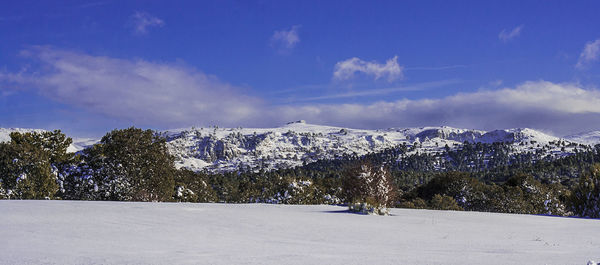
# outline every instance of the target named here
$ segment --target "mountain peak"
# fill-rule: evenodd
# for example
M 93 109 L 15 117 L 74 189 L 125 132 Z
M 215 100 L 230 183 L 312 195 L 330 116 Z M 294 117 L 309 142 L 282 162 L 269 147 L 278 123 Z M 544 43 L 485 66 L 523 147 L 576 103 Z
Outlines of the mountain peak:
M 298 121 L 293 121 L 286 123 L 286 125 L 295 124 L 306 124 L 306 121 L 304 120 L 296 120 Z

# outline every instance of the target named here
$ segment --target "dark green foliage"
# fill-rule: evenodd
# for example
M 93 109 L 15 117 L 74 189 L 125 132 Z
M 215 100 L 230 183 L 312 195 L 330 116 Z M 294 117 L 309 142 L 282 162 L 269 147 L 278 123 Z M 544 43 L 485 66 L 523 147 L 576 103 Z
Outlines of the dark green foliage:
M 11 141 L 7 143 L 0 143 L 0 176 L 1 184 L 4 195 L 0 195 L 7 198 L 22 199 L 51 199 L 55 197 L 60 187 L 57 181 L 60 173 L 66 164 L 68 164 L 71 157 L 66 151 L 72 140 L 57 130 L 52 132 L 35 133 L 20 133 L 14 132 L 10 135 Z
M 420 209 L 427 209 L 428 207 L 427 202 L 421 198 L 416 197 L 418 198 L 414 198 L 408 201 L 403 201 L 399 202 L 396 206 L 400 208 Z
M 463 210 L 452 197 L 451 197 L 444 195 L 435 194 L 432 198 L 429 204 L 429 208 L 431 209 L 438 210 L 450 210 L 459 211 Z
M 471 177 L 470 177 L 468 173 L 456 172 L 448 172 L 446 173 L 441 173 L 426 184 L 418 187 L 415 191 L 417 197 L 424 199 L 422 200 L 430 201 L 436 195 L 448 196 L 456 201 L 460 207 L 469 210 L 484 211 L 487 203 L 485 194 L 486 190 L 486 185 Z
M 182 169 L 183 170 L 178 170 L 175 176 L 175 189 L 174 200 L 182 202 L 217 202 L 217 196 L 215 192 L 209 184 L 207 176 L 201 173 L 196 173 L 190 170 Z
M 219 202 L 231 202 L 244 203 L 251 202 L 274 203 L 297 204 L 332 204 L 341 203 L 341 182 L 338 174 L 325 172 L 306 170 L 299 168 L 293 168 L 266 172 L 262 171 L 257 173 L 250 172 L 217 174 L 209 175 L 209 183 L 216 193 Z
M 564 202 L 565 198 L 563 195 L 567 190 L 559 184 L 544 184 L 530 176 L 522 174 L 519 174 L 510 178 L 503 186 L 505 196 L 504 201 L 510 201 L 509 207 L 505 206 L 495 211 L 502 212 L 517 213 L 540 214 L 565 215 L 566 211 Z
M 446 172 L 434 177 L 429 183 L 420 186 L 405 195 L 400 202 L 399 207 L 415 208 L 413 202 L 418 199 L 430 202 L 429 208 L 433 207 L 431 203 L 436 195 L 452 198 L 461 209 L 472 211 L 481 211 L 510 213 L 566 215 L 565 203 L 567 190 L 561 184 L 544 184 L 526 175 L 519 175 L 512 177 L 506 182 L 500 185 L 483 183 L 465 173 L 457 172 Z
M 81 155 L 78 154 L 73 156 L 72 163 L 66 165 L 59 175 L 59 183 L 61 183 L 61 188 L 58 194 L 59 197 L 66 200 L 95 200 L 99 199 L 97 191 L 97 186 L 92 177 L 93 171 L 87 163 L 83 160 Z
M 168 152 L 165 139 L 156 135 L 152 130 L 143 130 L 134 128 L 119 130 L 114 130 L 103 137 L 99 143 L 90 148 L 84 150 L 84 158 L 89 168 L 89 172 L 97 188 L 97 199 L 106 200 L 160 201 L 168 201 L 172 199 L 174 188 L 174 178 L 175 174 L 174 159 Z
M 322 160 L 299 167 L 267 171 L 259 168 L 249 168 L 245 171 L 214 174 L 174 169 L 174 158 L 168 152 L 164 138 L 149 130 L 131 128 L 109 132 L 99 143 L 75 155 L 65 152 L 71 141 L 58 131 L 38 134 L 12 134 L 10 143 L 0 143 L 0 199 L 46 199 L 164 201 L 201 202 L 315 204 L 365 203 L 376 205 L 434 209 L 480 211 L 533 214 L 569 215 L 573 213 L 579 216 L 599 218 L 600 165 L 590 170 L 592 164 L 600 161 L 600 145 L 593 148 L 583 147 L 574 154 L 563 158 L 544 157 L 542 152 L 530 152 L 514 155 L 512 146 L 506 143 L 480 144 L 465 143 L 460 149 L 445 148 L 438 153 L 408 155 L 408 151 L 414 151 L 415 145 L 404 145 L 363 156 L 345 155 L 333 160 Z
M 578 185 L 573 190 L 569 199 L 569 205 L 575 215 L 583 217 L 600 218 L 600 164 L 595 164 L 588 173 L 581 178 Z

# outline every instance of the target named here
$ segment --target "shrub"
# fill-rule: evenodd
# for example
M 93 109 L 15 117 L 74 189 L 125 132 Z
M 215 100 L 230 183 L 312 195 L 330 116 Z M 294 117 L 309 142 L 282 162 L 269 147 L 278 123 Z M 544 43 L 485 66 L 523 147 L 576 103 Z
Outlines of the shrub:
M 365 202 L 357 202 L 349 204 L 349 210 L 352 212 L 364 214 L 375 215 L 389 215 L 390 213 L 389 209 L 386 207 L 382 205 L 375 203 L 367 201 Z
M 461 211 L 464 209 L 463 208 L 459 206 L 455 200 L 451 197 L 444 195 L 437 194 L 435 195 L 434 195 L 429 204 L 430 209 L 437 210 L 448 210 Z
M 428 209 L 427 202 L 421 198 L 414 198 L 414 199 L 407 201 L 399 202 L 401 203 L 397 204 L 397 207 L 401 208 L 420 209 Z
M 391 176 L 388 170 L 382 166 L 378 168 L 366 163 L 351 168 L 345 171 L 342 186 L 346 201 L 350 203 L 350 210 L 360 209 L 358 211 L 378 214 L 386 212 L 378 209 L 384 209 L 393 205 L 395 198 L 396 192 L 391 180 Z M 361 207 L 354 207 L 359 205 Z

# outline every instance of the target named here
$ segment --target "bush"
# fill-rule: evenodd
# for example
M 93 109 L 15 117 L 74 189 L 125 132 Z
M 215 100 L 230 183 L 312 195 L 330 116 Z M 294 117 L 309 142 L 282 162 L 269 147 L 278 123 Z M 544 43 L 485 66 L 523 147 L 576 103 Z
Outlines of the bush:
M 430 209 L 437 210 L 448 210 L 461 211 L 464 209 L 463 208 L 459 206 L 455 200 L 451 197 L 445 195 L 435 194 L 429 204 Z
M 401 203 L 397 204 L 397 207 L 401 208 L 418 209 L 426 209 L 428 208 L 427 203 L 426 201 L 420 198 L 414 198 L 414 199 L 406 201 L 400 202 Z
M 392 206 L 395 201 L 396 192 L 391 180 L 391 176 L 388 170 L 382 166 L 380 167 L 375 167 L 370 164 L 361 164 L 361 165 L 353 167 L 345 171 L 342 184 L 344 195 L 347 202 L 352 203 L 349 205 L 364 205 L 358 208 L 371 207 L 368 209 L 373 209 L 373 213 L 382 212 L 374 209 L 386 208 Z
M 370 202 L 357 202 L 349 204 L 349 211 L 357 213 L 373 215 L 389 215 L 390 213 L 388 208 L 382 205 Z

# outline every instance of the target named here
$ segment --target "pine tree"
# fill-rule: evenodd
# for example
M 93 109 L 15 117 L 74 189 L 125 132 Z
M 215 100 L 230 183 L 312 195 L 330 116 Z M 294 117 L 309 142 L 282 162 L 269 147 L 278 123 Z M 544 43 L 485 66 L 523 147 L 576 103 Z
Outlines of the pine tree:
M 186 169 L 177 170 L 175 177 L 175 191 L 174 198 L 176 201 L 187 202 L 217 202 L 217 196 L 215 192 L 209 184 L 207 177 L 203 174 L 194 172 Z
M 591 169 L 589 173 L 581 177 L 578 184 L 572 192 L 570 200 L 571 208 L 575 215 L 583 217 L 600 218 L 600 164 L 595 164 Z
M 105 200 L 163 201 L 171 200 L 174 189 L 174 159 L 168 152 L 165 139 L 157 135 L 151 130 L 144 130 L 133 128 L 114 130 L 103 137 L 99 143 L 84 151 L 84 157 L 91 170 L 91 174 L 98 191 L 99 198 Z
M 58 182 L 58 178 L 64 165 L 68 164 L 72 156 L 66 152 L 68 146 L 71 144 L 72 140 L 57 130 L 52 132 L 33 133 L 23 133 L 13 132 L 10 136 L 12 141 L 0 144 L 0 180 L 7 197 L 18 199 L 51 199 L 55 197 L 60 187 Z

